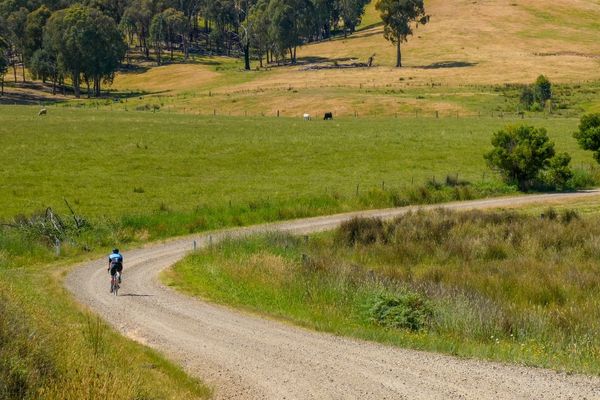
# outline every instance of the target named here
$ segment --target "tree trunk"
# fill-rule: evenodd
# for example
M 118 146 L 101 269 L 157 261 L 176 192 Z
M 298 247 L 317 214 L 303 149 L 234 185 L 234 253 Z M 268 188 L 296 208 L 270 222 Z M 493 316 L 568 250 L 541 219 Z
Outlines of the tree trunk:
M 80 98 L 80 81 L 79 72 L 75 72 L 77 73 L 73 73 L 73 81 L 74 93 L 76 98 Z
M 52 91 L 52 95 L 55 95 L 56 93 L 56 85 L 57 77 L 55 74 L 53 77 L 53 84 Z
M 397 58 L 396 67 L 402 67 L 401 53 L 400 42 L 399 40 L 397 43 Z
M 25 66 L 23 57 L 20 58 L 22 58 L 21 62 L 22 60 L 22 82 L 24 83 L 26 82 L 25 77 Z
M 245 66 L 245 70 L 250 70 L 250 45 L 248 40 L 244 46 L 244 56 Z
M 0 78 L 0 96 L 3 96 L 4 94 L 4 76 L 3 74 Z
M 16 62 L 13 58 L 13 68 L 14 78 L 14 82 L 17 83 L 17 71 Z
M 95 97 L 100 97 L 101 95 L 101 78 L 100 76 L 96 76 L 95 79 Z

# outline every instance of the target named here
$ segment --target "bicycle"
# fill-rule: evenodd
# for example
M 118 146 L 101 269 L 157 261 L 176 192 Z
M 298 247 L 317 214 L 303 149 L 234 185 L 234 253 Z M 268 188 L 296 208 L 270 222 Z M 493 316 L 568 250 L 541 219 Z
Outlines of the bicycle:
M 111 293 L 115 295 L 116 296 L 118 295 L 118 291 L 120 287 L 119 280 L 120 282 L 120 274 L 121 273 L 117 272 L 111 277 Z

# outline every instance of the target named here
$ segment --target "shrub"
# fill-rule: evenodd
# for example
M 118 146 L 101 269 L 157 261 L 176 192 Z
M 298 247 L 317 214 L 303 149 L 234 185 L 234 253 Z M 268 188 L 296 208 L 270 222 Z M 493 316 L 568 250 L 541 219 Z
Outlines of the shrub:
M 397 295 L 385 293 L 377 295 L 370 305 L 369 310 L 369 317 L 370 321 L 380 326 L 399 329 L 408 329 L 414 331 L 418 331 L 428 326 L 433 315 L 433 310 L 427 299 L 415 292 L 406 292 Z
M 544 75 L 540 75 L 537 79 L 534 85 L 534 89 L 535 99 L 540 105 L 544 105 L 546 102 L 552 98 L 552 84 Z
M 337 231 L 338 240 L 345 244 L 347 246 L 353 246 L 357 244 L 360 244 L 364 245 L 373 243 L 379 240 L 384 241 L 386 237 L 383 220 L 375 218 L 352 218 L 352 219 L 341 224 L 340 228 Z
M 509 126 L 493 135 L 492 142 L 494 149 L 484 155 L 490 167 L 500 172 L 508 183 L 516 183 L 521 190 L 526 190 L 533 184 L 540 171 L 549 165 L 549 161 L 555 154 L 554 143 L 549 140 L 546 129 L 523 125 L 519 126 Z
M 531 109 L 532 105 L 534 104 L 535 98 L 533 89 L 529 86 L 528 85 L 524 86 L 521 92 L 520 99 L 521 104 L 528 110 Z
M 568 153 L 561 153 L 556 155 L 550 160 L 547 168 L 542 177 L 543 182 L 550 187 L 554 189 L 563 190 L 568 188 L 574 173 L 569 166 L 571 159 Z
M 581 148 L 585 150 L 590 150 L 594 152 L 593 155 L 595 160 L 600 163 L 600 113 L 595 113 L 582 116 L 580 122 L 578 131 L 573 135 L 577 140 Z

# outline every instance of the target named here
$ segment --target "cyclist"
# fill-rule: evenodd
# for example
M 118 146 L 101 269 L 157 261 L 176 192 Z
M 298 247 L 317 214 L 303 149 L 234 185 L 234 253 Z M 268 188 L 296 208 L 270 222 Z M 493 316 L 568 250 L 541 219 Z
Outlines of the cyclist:
M 119 252 L 119 251 L 116 247 L 109 256 L 108 259 L 108 271 L 113 278 L 118 271 L 119 273 L 119 283 L 121 283 L 121 273 L 123 269 L 123 256 Z

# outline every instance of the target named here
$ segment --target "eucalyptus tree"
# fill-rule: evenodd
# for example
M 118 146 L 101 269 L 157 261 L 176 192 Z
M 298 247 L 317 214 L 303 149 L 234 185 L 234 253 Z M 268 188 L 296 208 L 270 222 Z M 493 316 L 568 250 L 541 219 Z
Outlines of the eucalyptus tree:
M 384 24 L 384 37 L 396 45 L 397 51 L 397 56 L 396 67 L 402 67 L 401 47 L 401 43 L 406 42 L 413 33 L 413 25 L 417 26 L 425 24 L 429 22 L 430 16 L 426 14 L 424 6 L 424 0 L 378 0 L 376 4 L 376 9 L 380 12 L 381 18 Z
M 273 39 L 278 51 L 280 55 L 284 56 L 288 52 L 292 63 L 296 63 L 296 48 L 307 41 L 314 27 L 314 5 L 308 0 L 271 0 L 267 13 L 271 16 L 270 35 Z
M 44 28 L 51 15 L 50 9 L 44 5 L 43 5 L 27 15 L 24 33 L 24 57 L 26 66 L 31 68 L 31 61 L 34 54 L 43 47 Z
M 80 89 L 82 75 L 86 83 L 93 82 L 93 94 L 99 97 L 101 90 L 101 82 L 111 80 L 125 53 L 126 47 L 122 35 L 113 19 L 105 15 L 97 9 L 76 4 L 70 7 L 53 13 L 46 26 L 46 42 L 49 50 L 56 53 L 57 61 L 71 77 L 73 85 L 75 96 L 80 97 Z

